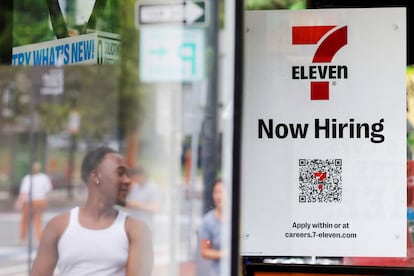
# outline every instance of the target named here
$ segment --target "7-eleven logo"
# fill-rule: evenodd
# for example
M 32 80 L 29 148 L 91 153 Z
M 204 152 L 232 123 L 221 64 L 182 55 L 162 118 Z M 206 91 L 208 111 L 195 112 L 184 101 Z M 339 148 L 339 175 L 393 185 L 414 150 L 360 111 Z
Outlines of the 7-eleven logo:
M 338 79 L 346 79 L 348 76 L 348 70 L 347 66 L 341 65 L 319 65 L 322 63 L 331 63 L 335 55 L 341 48 L 347 44 L 347 26 L 340 27 L 328 25 L 329 26 L 292 26 L 292 45 L 318 45 L 311 62 L 318 65 L 307 66 L 292 66 L 292 79 L 310 79 L 311 100 L 329 100 L 329 80 Z
M 318 181 L 318 189 L 321 190 L 323 189 L 323 182 L 325 179 L 327 175 L 327 173 L 325 172 L 313 172 L 314 176 Z

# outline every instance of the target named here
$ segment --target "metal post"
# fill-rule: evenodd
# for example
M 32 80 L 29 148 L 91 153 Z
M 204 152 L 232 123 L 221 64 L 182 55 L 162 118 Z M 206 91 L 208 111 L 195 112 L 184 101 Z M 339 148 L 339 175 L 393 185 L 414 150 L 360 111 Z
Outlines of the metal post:
M 205 82 L 193 83 L 192 96 L 192 114 L 193 118 L 192 123 L 191 149 L 191 163 L 188 194 L 189 194 L 189 228 L 191 232 L 194 225 L 194 220 L 193 218 L 194 214 L 195 184 L 196 186 L 197 174 L 198 160 L 199 158 L 198 153 L 199 139 L 201 119 L 201 97 L 204 93 L 205 87 Z M 188 241 L 188 253 L 190 254 L 192 247 L 192 241 L 191 237 Z
M 67 195 L 69 200 L 73 200 L 73 174 L 75 166 L 75 156 L 77 145 L 77 134 L 79 133 L 80 125 L 80 117 L 79 113 L 76 109 L 77 105 L 77 92 L 74 92 L 73 98 L 71 100 L 71 107 L 72 109 L 69 114 L 67 131 L 69 132 L 70 136 L 70 143 L 68 151 L 68 172 Z
M 244 0 L 235 1 L 235 18 L 234 22 L 235 26 L 234 37 L 234 61 L 233 65 L 234 75 L 234 93 L 233 97 L 234 101 L 233 124 L 233 140 L 232 157 L 233 161 L 232 180 L 232 187 L 231 191 L 232 195 L 231 210 L 232 210 L 231 223 L 231 252 L 231 258 L 230 275 L 239 275 L 241 270 L 240 268 L 241 264 L 239 255 L 240 251 L 240 215 L 241 201 L 240 203 L 241 191 L 240 187 L 241 181 L 241 159 L 242 131 L 241 127 L 242 123 L 243 85 L 244 59 L 244 8 Z
M 169 88 L 168 95 L 171 103 L 170 108 L 170 125 L 171 127 L 170 132 L 167 137 L 169 150 L 168 156 L 169 172 L 169 180 L 171 184 L 170 197 L 171 206 L 170 207 L 170 239 L 170 245 L 169 252 L 170 256 L 169 271 L 169 275 L 174 276 L 179 276 L 179 269 L 178 265 L 179 259 L 177 255 L 177 248 L 180 244 L 180 232 L 179 223 L 180 207 L 177 192 L 177 188 L 181 180 L 179 170 L 180 172 L 180 159 L 181 139 L 180 135 L 181 131 L 181 110 L 182 88 L 178 85 L 173 85 Z M 162 93 L 166 95 L 167 90 Z
M 36 96 L 36 90 L 35 92 L 36 87 L 32 84 L 31 94 L 30 113 L 29 136 L 29 171 L 30 179 L 29 192 L 28 205 L 29 211 L 28 209 L 29 214 L 28 219 L 28 249 L 27 253 L 28 263 L 28 269 L 29 275 L 31 275 L 32 259 L 31 255 L 33 247 L 33 242 L 32 238 L 33 232 L 32 222 L 33 218 L 33 195 L 32 197 L 33 187 L 32 166 L 34 162 L 35 158 L 34 139 L 35 139 L 34 134 L 34 126 L 35 102 L 37 101 Z
M 76 143 L 76 135 L 71 133 L 70 136 L 69 156 L 68 157 L 68 176 L 67 191 L 67 195 L 69 200 L 73 199 L 73 175 L 75 159 Z
M 204 188 L 203 195 L 203 213 L 205 213 L 213 207 L 213 203 L 211 195 L 212 186 L 215 178 L 217 177 L 218 157 L 218 132 L 217 123 L 218 101 L 218 38 L 217 39 L 219 30 L 218 27 L 218 1 L 210 1 L 211 11 L 210 9 L 211 21 L 208 31 L 208 42 L 211 55 L 209 59 L 211 63 L 209 67 L 208 78 L 209 78 L 208 91 L 205 114 L 202 132 L 202 157 L 203 179 Z

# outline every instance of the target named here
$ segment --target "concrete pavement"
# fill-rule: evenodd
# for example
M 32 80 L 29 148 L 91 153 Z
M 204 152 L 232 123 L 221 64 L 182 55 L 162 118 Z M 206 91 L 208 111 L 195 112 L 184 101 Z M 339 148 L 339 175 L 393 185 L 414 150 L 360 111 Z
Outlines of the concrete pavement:
M 29 265 L 33 260 L 37 251 L 37 245 L 34 238 L 30 254 L 29 250 L 28 240 L 23 245 L 19 240 L 19 234 L 20 212 L 14 210 L 14 206 L 15 198 L 9 196 L 8 192 L 0 192 L 0 275 L 5 276 L 25 276 L 29 275 Z M 48 195 L 48 205 L 43 219 L 44 224 L 54 216 L 62 212 L 71 208 L 71 206 L 79 205 L 82 200 L 83 202 L 85 195 L 80 191 L 75 192 L 72 200 L 68 200 L 67 194 L 67 190 L 55 190 Z
M 154 269 L 153 276 L 175 275 L 170 272 L 175 269 L 176 275 L 191 276 L 196 275 L 196 271 L 203 271 L 196 276 L 201 276 L 206 270 L 207 264 L 202 260 L 197 253 L 197 246 L 196 229 L 202 216 L 197 214 L 201 211 L 201 201 L 197 199 L 190 204 L 184 197 L 180 202 L 180 213 L 175 222 L 171 222 L 171 218 L 168 212 L 168 203 L 166 203 L 163 211 L 155 217 L 154 224 L 155 224 L 154 241 Z M 36 253 L 36 246 L 34 246 L 30 255 L 29 253 L 28 246 L 19 244 L 18 234 L 19 228 L 20 214 L 13 209 L 14 203 L 14 199 L 10 199 L 7 195 L 0 193 L 0 275 L 5 276 L 27 276 L 29 267 L 29 257 L 33 260 Z M 54 216 L 67 210 L 74 206 L 81 205 L 84 201 L 86 197 L 86 191 L 83 189 L 75 189 L 72 197 L 69 201 L 66 190 L 55 190 L 50 193 L 48 197 L 48 206 L 44 218 L 44 224 Z M 171 228 L 177 226 L 177 240 L 172 241 Z M 187 208 L 191 205 L 192 211 Z

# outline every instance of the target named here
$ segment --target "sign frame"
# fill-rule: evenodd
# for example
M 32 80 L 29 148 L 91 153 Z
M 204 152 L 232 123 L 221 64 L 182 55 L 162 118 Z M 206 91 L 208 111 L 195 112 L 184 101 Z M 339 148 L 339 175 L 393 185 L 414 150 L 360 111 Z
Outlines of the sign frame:
M 242 212 L 241 255 L 248 256 L 331 256 L 404 257 L 406 252 L 406 220 L 405 123 L 405 31 L 406 21 L 401 8 L 375 8 L 371 9 L 345 9 L 289 11 L 248 11 L 256 14 L 259 22 L 254 26 L 247 19 L 246 30 L 251 42 L 244 47 L 253 49 L 258 41 L 264 41 L 256 51 L 257 55 L 245 59 L 245 78 L 242 102 L 241 145 L 240 185 L 242 190 L 241 207 Z M 325 209 L 317 203 L 298 206 L 298 173 L 293 166 L 300 166 L 297 157 L 303 156 L 304 159 L 327 158 L 331 153 L 342 154 L 345 150 L 337 151 L 339 144 L 332 139 L 341 137 L 344 150 L 349 146 L 354 153 L 346 163 L 353 169 L 345 169 L 347 184 L 353 176 L 349 174 L 361 160 L 368 166 L 372 159 L 366 157 L 369 151 L 373 156 L 382 157 L 390 153 L 377 164 L 378 171 L 385 172 L 386 163 L 398 172 L 395 176 L 388 175 L 385 181 L 395 181 L 397 199 L 385 197 L 390 186 L 382 179 L 373 178 L 380 188 L 386 187 L 378 200 L 385 204 L 386 213 L 379 219 L 370 217 L 369 221 L 374 223 L 375 230 L 381 225 L 381 233 L 364 228 L 366 216 L 375 207 L 366 207 L 358 218 L 353 215 L 356 207 L 350 211 L 345 209 L 353 205 L 349 202 L 337 209 L 333 203 L 327 203 Z M 341 29 L 342 24 L 354 26 L 348 33 L 354 42 L 347 46 L 349 51 L 339 51 L 335 58 L 345 63 L 351 61 L 353 65 L 353 79 L 344 81 L 340 79 L 331 80 L 322 90 L 331 89 L 332 100 L 338 104 L 329 106 L 329 98 L 324 94 L 311 99 L 313 74 L 299 78 L 293 65 L 300 64 L 313 68 L 312 59 L 315 50 L 320 44 L 314 46 L 308 41 L 292 40 L 292 26 L 314 26 L 318 24 L 322 26 L 335 25 L 339 29 L 331 29 L 317 38 L 323 39 Z M 390 91 L 401 93 L 391 94 L 392 101 L 385 98 L 369 104 L 378 108 L 370 112 L 361 112 L 366 108 L 362 104 L 373 98 L 370 93 L 360 93 L 361 98 L 350 98 L 350 92 L 363 90 L 372 93 L 367 87 L 374 78 L 363 74 L 372 64 L 358 50 L 365 36 L 357 33 L 355 26 L 361 17 L 346 21 L 346 13 L 354 12 L 359 16 L 370 10 L 372 16 L 387 16 L 388 20 L 399 14 L 398 20 L 394 22 L 386 21 L 379 25 L 372 22 L 368 27 L 382 29 L 385 33 L 376 32 L 378 40 L 386 38 L 385 54 L 398 49 L 398 58 L 392 60 L 390 55 L 386 55 L 386 60 L 393 64 L 392 71 L 389 67 L 377 78 L 383 81 L 385 72 L 391 72 L 388 79 L 394 80 L 394 86 L 374 85 L 383 95 Z M 339 125 L 342 119 L 348 120 L 348 127 L 359 119 L 365 122 L 381 122 L 381 116 L 385 116 L 386 137 L 387 141 L 398 141 L 398 151 L 388 151 L 389 142 L 385 142 L 379 153 L 373 144 L 384 142 L 371 140 L 351 134 L 345 137 L 321 135 L 322 124 L 316 125 L 326 118 Z M 366 249 L 358 246 L 359 253 L 355 250 L 356 243 L 330 242 L 338 234 L 330 235 L 329 227 L 335 228 L 336 222 L 346 235 L 356 233 L 362 237 L 360 241 L 370 242 Z M 401 109 L 392 108 L 399 114 L 379 113 L 378 107 L 391 102 Z M 265 12 L 295 13 L 283 18 L 270 18 Z M 301 219 L 305 228 L 317 233 L 317 238 L 308 236 L 304 228 L 296 228 Z M 344 115 L 339 112 L 339 103 L 356 114 Z M 323 182 L 327 175 L 319 172 L 314 178 Z M 301 121 L 309 130 L 308 135 L 298 128 Z M 353 199 L 353 203 L 363 204 L 363 195 Z M 262 224 L 263 220 L 277 222 L 279 226 Z M 335 66 L 329 60 L 325 60 L 319 66 Z M 321 155 L 312 149 L 328 148 Z M 313 212 L 321 216 L 326 215 L 327 221 L 317 216 L 308 216 Z M 323 12 L 331 12 L 324 21 L 321 17 Z M 359 184 L 367 177 L 350 181 Z M 323 241 L 325 245 L 314 247 L 314 243 Z M 292 25 L 281 31 L 285 22 Z M 283 86 L 284 80 L 289 80 L 288 88 Z M 252 247 L 254 238 L 261 241 Z M 254 192 L 256 199 L 247 200 Z M 319 100 L 310 107 L 310 100 Z M 286 110 L 297 111 L 293 116 Z M 357 69 L 365 62 L 364 70 Z M 332 95 L 334 90 L 342 90 L 336 94 Z M 389 242 L 384 247 L 383 238 Z M 370 51 L 370 56 L 379 53 Z M 252 72 L 261 77 L 252 77 Z M 284 97 L 267 96 L 277 94 Z M 348 200 L 350 189 L 346 189 Z M 360 86 L 352 82 L 358 80 Z M 281 163 L 278 156 L 284 157 Z M 280 178 L 281 172 L 287 175 Z M 332 114 L 324 113 L 328 109 Z M 266 30 L 266 35 L 259 32 Z M 359 106 L 354 100 L 359 99 Z M 308 118 L 311 123 L 306 126 Z M 281 61 L 271 58 L 278 57 Z M 286 233 L 291 236 L 284 238 Z M 382 245 L 383 250 L 377 250 Z M 258 157 L 251 159 L 254 154 Z M 259 133 L 261 128 L 262 139 Z
M 175 24 L 190 27 L 207 27 L 210 21 L 209 14 L 210 5 L 208 0 L 198 0 L 194 1 L 186 0 L 182 2 L 170 3 L 159 2 L 155 3 L 150 2 L 146 3 L 136 2 L 135 7 L 135 24 L 137 29 L 144 26 L 153 25 L 170 25 Z M 145 12 L 149 13 L 146 19 L 143 19 L 143 13 Z

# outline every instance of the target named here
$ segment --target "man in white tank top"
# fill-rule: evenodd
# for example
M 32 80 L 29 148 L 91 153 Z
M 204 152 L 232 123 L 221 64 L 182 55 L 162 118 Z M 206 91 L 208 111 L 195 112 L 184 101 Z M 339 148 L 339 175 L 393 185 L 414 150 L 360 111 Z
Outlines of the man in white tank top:
M 81 175 L 88 188 L 88 197 L 83 207 L 76 207 L 69 211 L 55 217 L 49 221 L 44 230 L 37 255 L 33 265 L 32 276 L 52 276 L 57 264 L 60 276 L 79 276 L 88 275 L 111 276 L 150 275 L 153 267 L 153 253 L 151 236 L 148 227 L 143 223 L 130 217 L 114 208 L 114 205 L 125 202 L 126 190 L 130 182 L 125 162 L 119 153 L 107 147 L 101 147 L 88 153 L 82 162 Z

